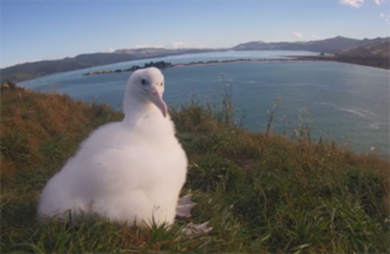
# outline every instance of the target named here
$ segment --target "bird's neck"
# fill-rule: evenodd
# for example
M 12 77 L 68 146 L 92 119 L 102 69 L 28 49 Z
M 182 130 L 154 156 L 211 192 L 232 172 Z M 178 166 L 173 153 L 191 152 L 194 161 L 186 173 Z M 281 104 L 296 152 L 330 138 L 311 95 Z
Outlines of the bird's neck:
M 164 117 L 160 109 L 152 103 L 148 101 L 142 101 L 135 99 L 131 99 L 133 100 L 124 101 L 124 110 L 125 117 L 123 123 L 134 128 L 141 128 L 146 130 L 149 128 L 155 128 L 157 125 L 160 128 L 166 129 L 168 131 L 173 131 L 173 126 L 169 116 Z
M 125 100 L 124 103 L 124 107 L 123 111 L 125 115 L 125 119 L 123 119 L 127 122 L 133 122 L 145 117 L 147 115 L 154 114 L 157 109 L 153 104 L 147 101 L 144 101 L 138 100 L 134 98 L 134 99 Z

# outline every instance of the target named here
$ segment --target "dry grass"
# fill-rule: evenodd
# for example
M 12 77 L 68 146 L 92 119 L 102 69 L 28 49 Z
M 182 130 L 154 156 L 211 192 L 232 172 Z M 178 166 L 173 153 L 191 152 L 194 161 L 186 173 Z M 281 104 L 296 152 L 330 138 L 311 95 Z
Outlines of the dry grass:
M 56 223 L 40 224 L 35 220 L 35 210 L 40 191 L 47 181 L 77 149 L 78 145 L 96 127 L 108 122 L 120 120 L 123 116 L 105 106 L 72 101 L 69 97 L 55 94 L 49 95 L 16 89 L 5 89 L 1 95 L 1 229 L 1 252 L 36 252 L 40 253 L 59 252 L 159 252 L 163 251 L 213 253 L 217 252 L 270 253 L 280 252 L 295 253 L 304 252 L 315 253 L 324 252 L 331 253 L 358 252 L 381 253 L 389 252 L 389 162 L 372 155 L 357 155 L 337 148 L 337 144 L 317 144 L 302 136 L 293 142 L 281 136 L 261 133 L 249 133 L 231 125 L 231 104 L 226 100 L 218 112 L 192 105 L 170 113 L 178 129 L 178 135 L 189 157 L 188 179 L 182 193 L 192 192 L 197 203 L 192 221 L 199 222 L 210 220 L 214 230 L 208 235 L 193 238 L 185 236 L 179 232 L 188 221 L 181 219 L 168 231 L 161 227 L 142 229 L 111 223 L 103 220 L 91 222 L 86 221 L 77 226 Z

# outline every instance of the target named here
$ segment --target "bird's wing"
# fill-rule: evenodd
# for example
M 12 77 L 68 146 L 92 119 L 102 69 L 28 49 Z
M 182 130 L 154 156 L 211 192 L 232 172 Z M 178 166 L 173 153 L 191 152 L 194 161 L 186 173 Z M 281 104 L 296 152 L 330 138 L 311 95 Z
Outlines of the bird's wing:
M 142 155 L 135 149 L 107 149 L 97 153 L 92 156 L 85 167 L 87 170 L 93 172 L 85 172 L 91 176 L 96 187 L 95 191 L 99 192 L 103 194 L 108 193 L 124 193 L 141 187 L 147 184 L 148 180 L 145 170 L 147 161 L 141 159 Z

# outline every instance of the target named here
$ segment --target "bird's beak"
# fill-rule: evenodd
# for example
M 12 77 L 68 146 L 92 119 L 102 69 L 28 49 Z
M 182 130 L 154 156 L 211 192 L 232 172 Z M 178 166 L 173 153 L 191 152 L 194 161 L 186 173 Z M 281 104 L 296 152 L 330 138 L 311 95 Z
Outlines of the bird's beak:
M 165 102 L 164 102 L 162 98 L 162 94 L 160 94 L 156 88 L 152 87 L 152 88 L 149 93 L 149 97 L 152 102 L 160 109 L 164 117 L 166 117 L 167 113 L 167 106 Z

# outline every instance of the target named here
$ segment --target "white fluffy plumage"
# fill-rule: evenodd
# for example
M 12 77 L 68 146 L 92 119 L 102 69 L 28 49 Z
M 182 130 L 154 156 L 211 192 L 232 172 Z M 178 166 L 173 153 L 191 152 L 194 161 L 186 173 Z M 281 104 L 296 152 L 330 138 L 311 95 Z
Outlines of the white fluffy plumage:
M 96 214 L 117 222 L 137 223 L 139 225 L 144 222 L 150 225 L 153 220 L 158 224 L 166 223 L 171 225 L 174 221 L 179 193 L 185 181 L 187 170 L 187 159 L 184 151 L 175 136 L 174 125 L 169 116 L 166 105 L 162 99 L 162 95 L 164 91 L 164 78 L 161 72 L 154 67 L 135 71 L 130 77 L 126 87 L 124 98 L 124 111 L 125 117 L 122 122 L 110 123 L 99 128 L 90 135 L 81 145 L 76 155 L 68 160 L 64 167 L 50 179 L 41 194 L 37 213 L 41 217 L 51 217 L 56 216 L 67 221 L 68 216 L 66 212 L 70 210 L 74 214 L 82 213 L 86 216 Z

